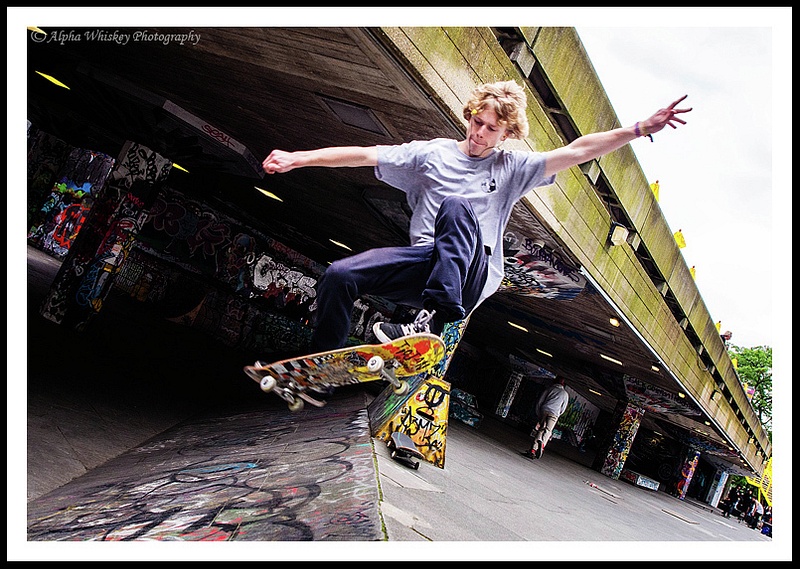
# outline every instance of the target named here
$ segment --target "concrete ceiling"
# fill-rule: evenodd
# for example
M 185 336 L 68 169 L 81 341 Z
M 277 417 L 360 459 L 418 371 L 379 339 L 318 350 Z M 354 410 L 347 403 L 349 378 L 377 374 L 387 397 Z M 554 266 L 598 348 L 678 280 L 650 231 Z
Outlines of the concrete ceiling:
M 175 173 L 175 184 L 185 184 L 193 194 L 225 208 L 312 259 L 325 263 L 350 253 L 331 243 L 331 239 L 348 245 L 355 252 L 379 246 L 407 244 L 402 225 L 403 194 L 378 182 L 370 169 L 301 169 L 282 175 L 264 176 L 258 165 L 272 149 L 297 150 L 327 146 L 392 144 L 417 139 L 463 136 L 463 125 L 410 75 L 381 41 L 380 31 L 363 28 L 199 28 L 181 43 L 173 34 L 188 34 L 188 29 L 148 29 L 149 36 L 134 42 L 135 29 L 114 28 L 104 37 L 95 29 L 70 29 L 82 40 L 45 41 L 33 32 L 28 43 L 28 119 L 39 128 L 75 145 L 116 156 L 125 140 L 132 140 L 150 147 L 189 171 L 182 179 Z M 475 311 L 463 339 L 469 344 L 500 353 L 511 353 L 569 378 L 569 385 L 602 410 L 612 411 L 618 398 L 625 398 L 624 373 L 672 396 L 683 390 L 667 372 L 651 370 L 655 357 L 628 326 L 611 327 L 608 319 L 617 314 L 589 282 L 573 300 L 558 300 L 500 292 Z M 645 427 L 695 437 L 694 428 L 709 431 L 697 409 L 687 400 L 685 413 L 645 413 Z M 533 213 L 520 203 L 511 223 L 540 228 Z M 565 263 L 575 263 L 551 236 L 546 246 Z M 283 203 L 266 198 L 253 187 L 259 186 L 281 196 Z M 720 433 L 711 432 L 706 441 L 728 447 Z M 51 75 L 68 86 L 69 90 L 54 84 L 35 72 Z M 599 358 L 600 351 L 623 365 Z M 509 320 L 527 329 L 527 333 L 508 324 Z M 390 209 L 400 215 L 391 218 L 384 214 Z

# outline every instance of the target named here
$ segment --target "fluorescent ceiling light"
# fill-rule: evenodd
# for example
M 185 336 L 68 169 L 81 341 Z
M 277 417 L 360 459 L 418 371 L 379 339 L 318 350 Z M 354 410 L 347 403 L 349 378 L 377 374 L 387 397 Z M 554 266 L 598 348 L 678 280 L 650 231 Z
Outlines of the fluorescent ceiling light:
M 36 73 L 53 83 L 68 90 L 70 90 L 70 88 L 66 85 L 60 81 L 49 75 L 36 71 Z
M 340 242 L 336 241 L 332 239 L 329 239 L 330 242 L 336 245 L 349 251 L 352 251 L 352 249 L 344 244 Z
M 600 357 L 606 360 L 617 364 L 621 366 L 624 364 L 620 361 L 611 357 L 605 355 L 600 353 Z
M 276 200 L 280 202 L 284 201 L 279 197 L 271 192 L 268 191 L 263 189 L 256 186 L 253 187 L 266 196 L 272 199 Z

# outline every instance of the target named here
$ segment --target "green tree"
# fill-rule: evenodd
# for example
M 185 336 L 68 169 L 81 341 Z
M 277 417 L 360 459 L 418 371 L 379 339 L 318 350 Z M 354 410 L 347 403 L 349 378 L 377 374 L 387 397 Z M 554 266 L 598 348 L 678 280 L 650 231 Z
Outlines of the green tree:
M 744 348 L 736 346 L 731 346 L 728 351 L 731 358 L 737 360 L 737 369 L 739 378 L 742 383 L 755 390 L 751 403 L 767 433 L 770 440 L 772 435 L 771 429 L 772 423 L 772 348 L 764 346 L 749 348 Z

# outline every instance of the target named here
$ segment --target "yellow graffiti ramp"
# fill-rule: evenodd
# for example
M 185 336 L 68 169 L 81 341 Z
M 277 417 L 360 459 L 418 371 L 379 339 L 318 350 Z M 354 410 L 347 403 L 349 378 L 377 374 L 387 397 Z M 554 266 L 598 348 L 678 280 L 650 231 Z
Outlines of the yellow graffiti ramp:
M 397 431 L 407 434 L 414 442 L 426 461 L 444 469 L 446 440 L 449 409 L 450 384 L 442 379 L 424 374 L 409 378 L 409 390 L 405 395 L 399 395 L 389 386 L 371 402 L 368 408 L 372 436 L 384 442 L 388 442 L 392 433 Z

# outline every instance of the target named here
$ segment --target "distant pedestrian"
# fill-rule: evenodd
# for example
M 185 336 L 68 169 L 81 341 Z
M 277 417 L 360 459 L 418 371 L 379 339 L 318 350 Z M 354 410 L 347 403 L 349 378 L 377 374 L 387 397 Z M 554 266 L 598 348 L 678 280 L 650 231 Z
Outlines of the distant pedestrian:
M 754 498 L 752 489 L 748 487 L 741 495 L 737 507 L 737 516 L 739 523 L 746 520 L 749 512 L 754 506 Z
M 732 513 L 735 513 L 741 496 L 741 492 L 737 487 L 733 486 L 730 489 L 726 498 L 723 503 L 723 517 L 730 518 Z
M 764 507 L 760 500 L 756 499 L 755 506 L 755 510 L 752 514 L 752 518 L 751 522 L 750 527 L 754 529 L 760 529 L 761 527 L 765 511 Z
M 545 447 L 551 438 L 553 430 L 559 418 L 566 409 L 569 401 L 569 395 L 565 388 L 565 379 L 557 375 L 554 383 L 540 395 L 535 408 L 537 419 L 532 435 L 534 439 L 531 449 L 522 453 L 530 458 L 541 458 Z

